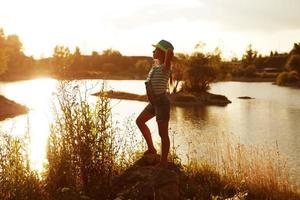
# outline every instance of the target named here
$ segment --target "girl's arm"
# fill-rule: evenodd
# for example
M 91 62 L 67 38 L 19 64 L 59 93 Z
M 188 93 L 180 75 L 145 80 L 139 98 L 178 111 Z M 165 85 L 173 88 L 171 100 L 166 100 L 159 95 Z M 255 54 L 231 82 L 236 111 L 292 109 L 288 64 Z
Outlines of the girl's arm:
M 174 55 L 173 50 L 169 48 L 166 52 L 165 54 L 164 69 L 166 71 L 170 70 L 171 65 L 171 61 Z

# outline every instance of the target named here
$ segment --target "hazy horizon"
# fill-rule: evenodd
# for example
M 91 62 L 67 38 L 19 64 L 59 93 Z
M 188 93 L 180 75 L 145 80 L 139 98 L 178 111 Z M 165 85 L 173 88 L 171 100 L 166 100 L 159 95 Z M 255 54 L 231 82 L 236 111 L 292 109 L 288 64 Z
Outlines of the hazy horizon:
M 41 1 L 35 0 L 22 1 L 18 0 L 2 2 L 0 9 L 0 27 L 4 29 L 6 35 L 15 34 L 19 36 L 22 43 L 25 54 L 29 56 L 33 54 L 35 58 L 51 56 L 55 45 L 62 45 L 67 46 L 73 51 L 77 45 L 83 54 L 89 54 L 93 51 L 101 52 L 105 49 L 112 48 L 118 50 L 124 55 L 139 55 L 152 56 L 152 45 L 161 39 L 166 39 L 172 42 L 175 47 L 175 52 L 190 53 L 194 50 L 195 45 L 200 41 L 206 44 L 203 51 L 213 51 L 217 46 L 222 50 L 224 59 L 235 56 L 240 57 L 250 43 L 260 54 L 267 55 L 270 51 L 287 52 L 293 47 L 293 42 L 300 42 L 300 12 L 298 12 L 300 1 L 294 0 L 283 1 L 279 0 L 266 0 L 262 2 L 257 0 L 249 1 L 243 0 L 239 1 L 231 0 L 226 1 L 218 0 L 189 0 L 185 1 L 173 0 L 154 0 L 150 2 L 133 0 L 122 1 L 118 0 L 105 1 L 87 0 L 68 1 L 48 0 Z

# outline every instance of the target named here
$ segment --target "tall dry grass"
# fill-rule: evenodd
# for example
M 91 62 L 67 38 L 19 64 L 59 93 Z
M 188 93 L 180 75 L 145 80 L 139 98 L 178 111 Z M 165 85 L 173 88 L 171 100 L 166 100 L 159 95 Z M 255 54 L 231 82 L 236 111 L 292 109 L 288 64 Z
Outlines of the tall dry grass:
M 10 199 L 18 200 L 46 199 L 47 199 L 47 195 L 43 189 L 43 184 L 40 180 L 37 173 L 30 169 L 30 165 L 28 155 L 29 152 L 28 147 L 28 137 L 14 137 L 6 133 L 0 133 L 0 200 L 12 200 Z
M 185 171 L 188 178 L 192 179 L 192 187 L 199 186 L 198 190 L 194 191 L 186 190 L 187 194 L 193 193 L 195 196 L 199 195 L 209 198 L 220 196 L 232 196 L 237 193 L 244 194 L 249 199 L 299 199 L 300 195 L 298 187 L 292 178 L 290 168 L 285 157 L 278 152 L 278 147 L 271 148 L 265 145 L 244 145 L 234 140 L 224 136 L 221 141 L 217 139 L 209 138 L 203 138 L 204 141 L 198 149 L 198 153 L 190 156 L 194 156 L 194 159 L 189 159 L 185 167 Z
M 83 195 L 98 199 L 101 197 L 104 199 L 108 198 L 113 177 L 117 175 L 135 161 L 137 154 L 134 152 L 142 142 L 135 139 L 135 132 L 128 127 L 125 127 L 126 132 L 123 136 L 113 124 L 112 119 L 110 102 L 108 98 L 104 96 L 98 98 L 95 102 L 91 102 L 88 98 L 89 94 L 86 88 L 70 82 L 61 82 L 58 89 L 57 97 L 59 106 L 56 110 L 56 121 L 51 128 L 51 132 L 48 144 L 48 151 L 47 155 L 48 163 L 45 174 L 48 192 L 52 198 L 57 199 L 66 198 L 64 193 L 79 195 Z M 101 89 L 104 90 L 104 84 Z

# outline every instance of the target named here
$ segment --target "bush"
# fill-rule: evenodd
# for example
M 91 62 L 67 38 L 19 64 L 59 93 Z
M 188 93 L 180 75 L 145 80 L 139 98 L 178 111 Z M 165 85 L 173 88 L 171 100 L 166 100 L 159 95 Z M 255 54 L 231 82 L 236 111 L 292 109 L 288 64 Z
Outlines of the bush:
M 208 90 L 209 88 L 209 84 L 215 79 L 217 75 L 216 71 L 216 67 L 210 56 L 204 54 L 199 52 L 196 52 L 189 58 L 187 67 L 184 74 L 184 79 L 183 90 L 187 91 L 188 92 L 203 92 Z
M 286 85 L 296 83 L 298 80 L 299 82 L 299 75 L 297 71 L 291 71 L 289 72 L 283 72 L 278 75 L 276 79 L 276 84 L 279 85 L 283 86 Z
M 294 83 L 298 81 L 299 81 L 299 73 L 296 71 L 290 71 L 288 74 L 288 82 L 290 83 Z
M 276 79 L 276 83 L 277 85 L 281 85 L 282 86 L 286 84 L 288 79 L 288 72 L 283 72 L 279 74 Z
M 13 199 L 16 200 L 47 199 L 42 186 L 42 183 L 39 179 L 38 174 L 30 169 L 28 154 L 28 146 L 26 142 L 26 139 L 13 137 L 7 134 L 1 133 L 0 136 L 0 200 L 9 200 Z
M 111 112 L 110 103 L 107 97 L 99 97 L 94 105 L 87 101 L 87 91 L 81 89 L 81 86 L 75 85 L 68 82 L 61 82 L 57 96 L 59 103 L 59 107 L 57 114 L 56 121 L 51 128 L 51 133 L 48 144 L 48 150 L 47 154 L 48 164 L 45 175 L 46 175 L 47 189 L 52 198 L 57 199 L 61 198 L 66 194 L 62 194 L 62 189 L 67 188 L 73 196 L 77 194 L 84 195 L 94 198 L 101 196 L 103 199 L 107 199 L 110 192 L 112 178 L 118 174 L 128 166 L 136 158 L 133 152 L 137 150 L 132 145 L 140 146 L 135 143 L 143 144 L 142 142 L 134 140 L 128 136 L 131 132 L 127 130 L 127 135 L 117 135 L 111 120 Z M 128 145 L 128 139 L 132 139 L 130 145 Z
M 298 72 L 299 74 L 300 72 L 300 55 L 291 55 L 286 64 L 286 68 L 289 70 L 293 70 Z

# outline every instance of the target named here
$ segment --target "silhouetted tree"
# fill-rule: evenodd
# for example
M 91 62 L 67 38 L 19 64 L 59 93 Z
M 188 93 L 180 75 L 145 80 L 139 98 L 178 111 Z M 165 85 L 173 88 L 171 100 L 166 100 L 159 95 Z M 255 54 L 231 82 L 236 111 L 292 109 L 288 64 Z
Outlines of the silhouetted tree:
M 53 62 L 56 67 L 58 67 L 58 69 L 57 71 L 61 73 L 61 72 L 65 72 L 69 67 L 71 63 L 71 55 L 70 51 L 68 47 L 60 46 L 55 46 L 53 56 Z
M 252 49 L 252 45 L 250 44 L 246 50 L 246 51 L 242 58 L 242 63 L 244 67 L 248 67 L 246 66 L 254 64 L 254 62 L 257 56 L 257 51 L 256 51 Z
M 27 63 L 28 59 L 27 58 L 24 54 L 22 50 L 22 46 L 23 46 L 18 36 L 16 35 L 11 35 L 5 36 L 3 29 L 0 29 L 0 73 L 10 73 L 19 75 L 25 72 L 25 71 L 29 71 L 30 67 L 32 67 L 34 63 Z
M 1 28 L 0 29 L 0 49 L 3 49 L 4 48 L 5 38 L 4 30 Z
M 103 56 L 112 57 L 119 57 L 123 55 L 118 51 L 111 48 L 104 50 L 102 53 Z
M 216 77 L 215 69 L 211 66 L 209 60 L 210 62 L 209 57 L 200 52 L 196 52 L 190 57 L 188 67 L 185 74 L 186 77 L 184 83 L 184 90 L 191 92 L 202 92 L 208 90 L 210 82 L 214 80 Z
M 5 50 L 1 48 L 0 49 L 0 75 L 6 71 L 7 69 L 7 58 L 5 52 Z
M 135 65 L 135 70 L 136 72 L 141 74 L 145 74 L 149 71 L 151 67 L 151 63 L 147 60 L 145 59 L 141 59 L 137 61 Z
M 290 54 L 296 55 L 300 55 L 300 43 L 294 43 L 293 49 L 291 50 Z
M 293 70 L 298 72 L 299 75 L 300 73 L 300 55 L 291 55 L 288 60 L 285 67 L 287 67 L 285 68 L 291 71 L 293 71 Z
M 71 60 L 70 69 L 77 71 L 84 67 L 83 64 L 84 66 L 83 58 L 81 54 L 80 49 L 79 47 L 76 47 L 74 54 L 73 53 L 70 57 L 72 58 L 70 58 Z
M 4 73 L 6 71 L 7 67 L 7 60 L 4 47 L 5 39 L 5 37 L 3 29 L 1 27 L 0 32 L 0 74 Z
M 182 81 L 184 77 L 184 73 L 188 65 L 189 55 L 181 53 L 177 53 L 174 57 L 172 63 L 172 85 L 174 86 L 173 89 L 172 93 L 174 93 L 178 92 L 178 86 L 180 82 L 181 81 Z

